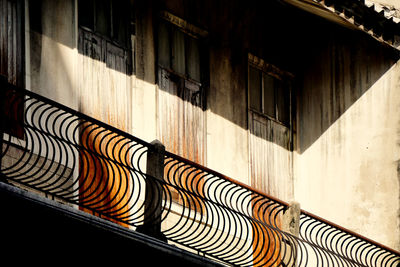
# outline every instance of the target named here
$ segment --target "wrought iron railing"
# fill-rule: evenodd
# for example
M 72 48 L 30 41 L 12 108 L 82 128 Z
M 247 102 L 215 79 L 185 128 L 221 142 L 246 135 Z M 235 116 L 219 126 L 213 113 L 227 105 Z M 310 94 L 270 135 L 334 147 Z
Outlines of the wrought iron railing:
M 163 150 L 160 144 L 151 144 L 60 104 L 29 91 L 19 89 L 3 81 L 0 87 L 2 106 L 1 115 L 1 181 L 10 183 L 27 188 L 137 231 L 140 231 L 213 259 L 224 264 L 242 266 L 400 266 L 400 256 L 398 252 L 304 211 L 300 213 L 299 234 L 287 232 L 283 224 L 290 204 L 260 192 L 205 167 Z

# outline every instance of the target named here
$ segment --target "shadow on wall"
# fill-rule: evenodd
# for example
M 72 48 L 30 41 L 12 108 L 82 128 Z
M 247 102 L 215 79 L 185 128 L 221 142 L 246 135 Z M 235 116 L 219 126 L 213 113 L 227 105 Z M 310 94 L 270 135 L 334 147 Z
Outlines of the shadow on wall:
M 209 35 L 206 41 L 209 57 L 209 62 L 206 70 L 209 74 L 206 91 L 206 104 L 205 108 L 246 130 L 248 126 L 247 103 L 247 53 L 250 52 L 270 63 L 294 74 L 296 83 L 295 90 L 297 100 L 293 105 L 299 116 L 297 128 L 301 153 L 311 146 L 315 141 L 379 79 L 394 65 L 400 56 L 391 49 L 384 46 L 366 34 L 343 28 L 300 10 L 270 1 L 261 2 L 253 0 L 247 1 L 185 1 L 181 0 L 161 1 L 155 10 L 153 1 L 136 1 L 136 14 L 142 14 L 136 20 L 143 22 L 156 21 L 152 16 L 160 9 L 164 9 L 208 31 Z M 35 69 L 40 69 L 42 48 L 41 35 L 45 35 L 70 48 L 76 48 L 75 39 L 75 27 L 66 27 L 72 31 L 59 31 L 57 27 L 43 24 L 43 15 L 50 16 L 46 21 L 54 21 L 61 26 L 76 21 L 74 17 L 74 0 L 64 1 L 37 0 L 29 2 L 31 32 L 31 61 L 33 65 L 32 77 Z M 78 51 L 82 54 L 98 60 L 106 61 L 105 53 L 111 54 L 114 63 L 106 66 L 130 76 L 129 63 L 131 55 L 119 46 L 114 47 L 94 34 L 77 33 L 80 37 Z M 156 33 L 151 42 L 144 37 L 145 31 L 152 30 L 157 33 L 157 25 L 150 29 L 143 23 L 137 23 L 137 41 L 140 47 L 137 51 L 139 65 L 148 64 L 149 68 L 138 70 L 137 78 L 155 84 L 156 71 L 154 59 L 149 53 L 158 54 L 150 46 L 157 43 Z M 311 121 L 306 114 L 317 113 Z M 204 12 L 212 9 L 213 12 Z M 60 17 L 62 11 L 65 15 Z
M 247 51 L 282 69 L 293 73 L 295 77 L 295 85 L 293 89 L 293 118 L 300 118 L 295 122 L 300 154 L 305 151 L 359 99 L 399 60 L 399 53 L 389 46 L 382 44 L 363 32 L 343 27 L 296 8 L 278 4 L 247 1 L 229 9 L 216 11 L 210 27 L 211 71 L 210 91 L 208 95 L 208 107 L 212 112 L 229 120 L 242 128 L 247 129 Z M 279 142 L 271 135 L 263 135 L 267 140 L 285 148 L 285 142 Z
M 68 92 L 62 92 L 64 96 L 73 96 L 75 95 L 72 77 L 70 76 L 73 71 L 71 68 L 71 59 L 67 59 L 68 55 L 62 54 L 61 47 L 66 48 L 71 50 L 76 48 L 75 41 L 74 5 L 72 0 L 66 1 L 35 0 L 35 1 L 26 1 L 29 12 L 29 52 L 27 56 L 29 55 L 31 89 L 34 91 L 45 89 L 51 98 L 57 99 L 56 93 L 61 93 L 54 88 L 42 88 L 43 82 L 52 86 L 62 85 L 63 90 L 68 90 Z M 52 68 L 53 66 L 48 64 L 51 59 L 58 68 Z M 40 80 L 44 76 L 46 81 Z M 66 59 L 70 61 L 68 65 Z
M 379 43 L 363 33 L 346 30 L 331 26 L 323 35 L 310 36 L 309 48 L 305 54 L 303 69 L 300 75 L 298 98 L 298 124 L 299 152 L 303 153 L 360 98 L 380 79 L 385 76 L 388 71 L 399 59 L 399 53 L 393 49 Z M 369 111 L 373 110 L 372 106 Z
M 103 34 L 93 30 L 93 27 L 87 27 L 80 22 L 82 18 L 75 18 L 75 1 L 71 0 L 66 1 L 58 0 L 54 1 L 44 0 L 28 1 L 29 14 L 31 55 L 32 68 L 38 70 L 41 66 L 42 53 L 46 53 L 43 49 L 42 38 L 44 36 L 71 49 L 75 49 L 78 43 L 78 52 L 93 59 L 103 62 L 110 68 L 128 75 L 132 74 L 133 69 L 130 40 L 128 32 L 129 20 L 125 23 L 118 23 L 126 25 L 119 30 L 124 32 L 123 37 L 113 38 L 106 33 Z M 78 3 L 88 3 L 93 1 L 78 1 Z M 93 18 L 93 14 L 89 15 L 85 16 Z M 76 36 L 79 38 L 76 45 Z M 126 19 L 128 17 L 120 15 Z M 79 25 L 75 25 L 77 21 Z

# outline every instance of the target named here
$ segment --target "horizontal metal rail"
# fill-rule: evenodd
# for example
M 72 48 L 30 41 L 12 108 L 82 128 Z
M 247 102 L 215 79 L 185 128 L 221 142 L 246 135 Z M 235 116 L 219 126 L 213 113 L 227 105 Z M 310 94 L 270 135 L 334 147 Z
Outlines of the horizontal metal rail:
M 301 210 L 299 236 L 292 234 L 283 230 L 283 220 L 289 204 L 236 181 L 219 173 L 169 152 L 157 149 L 156 145 L 144 141 L 65 106 L 29 91 L 17 88 L 3 81 L 0 85 L 1 102 L 1 180 L 27 188 L 137 231 L 141 231 L 227 265 L 244 266 L 400 266 L 400 253 L 302 210 Z M 154 163 L 157 155 L 161 156 L 161 164 Z

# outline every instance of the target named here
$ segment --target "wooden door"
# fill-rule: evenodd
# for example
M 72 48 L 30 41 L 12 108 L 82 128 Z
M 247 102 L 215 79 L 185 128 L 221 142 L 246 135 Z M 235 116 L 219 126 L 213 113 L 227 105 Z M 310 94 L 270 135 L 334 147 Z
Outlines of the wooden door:
M 250 171 L 252 186 L 270 195 L 281 199 L 286 200 L 292 197 L 292 159 L 293 161 L 291 148 L 292 136 L 290 128 L 256 113 L 249 111 L 250 149 L 250 155 L 251 169 Z
M 180 78 L 164 69 L 160 68 L 159 73 L 159 88 L 158 99 L 159 135 L 167 150 L 177 154 L 200 164 L 204 164 L 204 151 L 205 133 L 203 105 L 203 98 L 200 85 Z
M 292 144 L 293 128 L 292 123 L 291 76 L 253 56 L 249 57 L 249 81 L 248 85 L 249 91 L 249 104 L 248 115 L 251 186 L 272 196 L 285 200 L 290 199 L 293 193 L 293 169 Z M 265 223 L 266 227 L 257 225 L 254 228 L 253 237 L 254 263 L 258 265 L 278 266 L 281 261 L 280 257 L 281 239 L 279 235 L 273 228 L 281 229 L 281 218 L 275 214 L 275 210 L 265 202 L 256 200 L 253 204 L 253 213 L 256 218 Z
M 289 128 L 281 124 L 268 119 L 261 115 L 250 111 L 249 116 L 250 140 L 250 162 L 251 166 L 250 171 L 252 186 L 272 196 L 286 200 L 291 190 L 287 188 L 292 186 L 292 154 L 290 150 L 291 133 Z M 271 204 L 257 199 L 253 204 L 253 211 L 254 217 L 263 222 L 269 226 L 254 225 L 253 239 L 254 259 L 257 266 L 262 266 L 265 264 L 268 266 L 279 266 L 281 259 L 281 237 L 275 229 L 281 229 L 281 218 L 276 215 L 276 211 Z
M 203 97 L 200 85 L 197 83 L 181 79 L 174 74 L 160 67 L 159 72 L 158 111 L 158 134 L 161 141 L 165 146 L 166 150 L 179 155 L 194 162 L 204 165 L 205 159 L 205 115 L 203 109 Z M 198 184 L 196 173 L 192 171 L 185 173 L 177 172 L 169 172 L 180 176 L 175 178 L 180 179 L 179 184 L 189 191 L 193 191 L 196 187 L 190 185 Z M 185 205 L 190 205 L 194 209 L 199 209 L 199 204 L 193 202 L 192 198 L 186 198 L 175 191 L 171 190 L 173 200 L 177 201 Z M 171 177 L 167 177 L 168 180 L 172 181 Z M 188 201 L 191 203 L 182 203 Z
M 196 27 L 192 25 L 183 29 L 172 23 L 165 21 L 160 21 L 158 29 L 158 80 L 157 103 L 157 124 L 158 128 L 157 133 L 159 139 L 165 145 L 166 150 L 203 165 L 205 164 L 205 150 L 206 138 L 205 115 L 205 104 L 203 84 L 204 84 L 204 71 L 201 54 L 204 53 L 201 40 L 197 37 L 195 33 L 187 34 L 192 29 Z M 190 185 L 199 185 L 198 176 L 192 172 L 183 173 L 179 171 L 174 173 L 175 177 L 165 177 L 168 181 L 175 183 L 189 191 L 195 191 L 201 188 Z M 184 205 L 190 205 L 194 208 L 200 208 L 196 203 L 182 195 L 178 195 L 177 191 L 171 189 L 172 199 L 179 202 L 190 201 Z M 180 25 L 184 27 L 189 24 L 181 19 Z M 171 176 L 172 172 L 168 174 Z
M 79 91 L 80 111 L 99 120 L 115 127 L 123 131 L 130 131 L 131 125 L 129 112 L 131 109 L 131 100 L 129 69 L 129 55 L 127 51 L 104 38 L 86 30 L 80 29 L 79 34 Z M 122 147 L 121 137 L 104 130 L 88 124 L 82 124 L 81 129 L 81 143 L 84 148 L 80 153 L 80 185 L 81 203 L 91 209 L 95 209 L 110 217 L 114 217 L 116 222 L 122 218 L 127 217 L 130 181 L 129 172 L 119 161 L 125 158 L 126 149 Z

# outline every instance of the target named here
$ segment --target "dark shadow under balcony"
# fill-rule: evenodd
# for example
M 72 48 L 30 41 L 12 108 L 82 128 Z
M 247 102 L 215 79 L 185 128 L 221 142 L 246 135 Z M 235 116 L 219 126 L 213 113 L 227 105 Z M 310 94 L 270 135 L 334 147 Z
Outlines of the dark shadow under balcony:
M 205 258 L 167 244 L 149 236 L 133 231 L 109 221 L 46 198 L 41 197 L 36 194 L 5 183 L 0 182 L 0 200 L 1 218 L 0 222 L 1 242 L 1 262 L 11 264 L 8 266 L 22 266 L 26 264 L 33 266 L 56 266 L 74 264 L 70 266 L 103 266 L 109 264 L 113 266 L 159 266 L 167 264 L 173 266 L 222 266 Z

